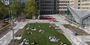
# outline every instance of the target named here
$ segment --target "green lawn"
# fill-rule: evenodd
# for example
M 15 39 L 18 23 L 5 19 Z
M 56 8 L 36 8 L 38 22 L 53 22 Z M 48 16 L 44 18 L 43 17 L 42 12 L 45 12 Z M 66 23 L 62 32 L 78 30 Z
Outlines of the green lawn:
M 39 44 L 36 45 L 60 45 L 60 41 L 61 41 L 64 43 L 69 44 L 67 45 L 71 45 L 71 44 L 67 38 L 62 34 L 61 34 L 58 32 L 56 30 L 53 26 L 51 27 L 48 26 L 51 24 L 45 23 L 39 23 L 35 24 L 33 23 L 29 23 L 31 24 L 27 24 L 25 27 L 25 28 L 30 27 L 36 27 L 37 30 L 35 31 L 25 30 L 23 33 L 23 37 L 22 35 L 23 39 L 26 38 L 30 39 L 29 40 L 30 45 L 34 40 Z M 50 36 L 54 36 L 60 39 L 61 40 L 58 42 L 50 42 L 49 37 Z M 39 30 L 42 29 L 46 31 L 44 33 L 40 33 Z M 32 32 L 32 35 L 29 35 L 28 32 Z M 40 27 L 39 28 L 39 26 L 40 26 Z

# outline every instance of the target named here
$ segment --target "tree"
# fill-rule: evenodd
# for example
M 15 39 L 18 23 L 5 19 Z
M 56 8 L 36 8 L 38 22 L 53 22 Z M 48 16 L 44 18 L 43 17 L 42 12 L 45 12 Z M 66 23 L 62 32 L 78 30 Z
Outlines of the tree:
M 22 8 L 21 9 L 21 5 L 18 0 L 14 0 L 10 6 L 10 10 L 12 10 L 12 14 L 16 17 L 20 16 Z
M 0 0 L 0 7 L 4 5 Z
M 3 19 L 9 14 L 8 9 L 6 6 L 7 5 L 4 5 L 0 0 L 0 19 Z
M 24 9 L 26 16 L 26 18 L 30 18 L 32 16 L 37 16 L 38 14 L 38 12 L 35 0 L 26 0 L 25 5 L 25 9 Z

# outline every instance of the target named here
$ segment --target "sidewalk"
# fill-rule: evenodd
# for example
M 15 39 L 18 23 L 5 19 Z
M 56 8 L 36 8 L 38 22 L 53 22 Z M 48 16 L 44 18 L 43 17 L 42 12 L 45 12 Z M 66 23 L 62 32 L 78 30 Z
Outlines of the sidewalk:
M 5 36 L 0 39 L 0 45 L 9 45 L 7 44 L 11 41 L 13 36 L 12 35 L 12 31 L 9 31 Z M 21 23 L 17 23 L 17 25 L 13 28 L 15 33 L 20 29 L 21 29 L 27 24 L 23 22 L 19 22 Z
M 70 42 L 72 43 L 72 45 L 87 45 L 85 41 L 87 41 L 87 40 L 89 41 L 88 39 L 90 39 L 90 36 L 83 36 L 83 37 L 80 37 L 80 36 L 75 36 L 73 35 L 73 32 L 63 26 L 62 24 L 69 24 L 69 22 L 66 21 L 63 16 L 59 16 L 59 15 L 53 15 L 52 17 L 56 18 L 57 21 L 59 21 L 59 22 L 53 22 L 55 24 L 60 27 L 59 28 L 61 28 L 64 33 L 64 35 L 68 38 Z M 13 29 L 15 30 L 15 34 L 19 29 L 22 29 L 27 23 L 35 23 L 35 22 L 38 22 L 38 23 L 52 23 L 49 21 L 48 20 L 27 20 L 26 22 L 20 22 L 18 23 L 18 22 L 16 22 L 18 24 Z M 1 38 L 0 40 L 0 45 L 8 45 L 9 43 L 12 39 L 13 36 L 12 36 L 12 31 L 9 31 L 6 35 Z M 84 41 L 82 39 L 84 39 Z M 88 37 L 86 38 L 86 37 Z M 87 38 L 89 38 L 87 39 Z
M 17 25 L 12 29 L 14 29 L 14 33 L 15 33 L 20 29 L 24 28 L 24 26 L 28 23 L 33 23 L 37 22 L 40 23 L 44 22 L 45 23 L 49 23 L 49 21 L 47 20 L 28 20 L 24 22 L 16 22 Z M 0 39 L 0 45 L 8 45 L 12 39 L 13 38 L 12 31 L 9 31 L 7 34 Z
M 64 34 L 69 40 L 72 44 L 73 45 L 87 45 L 86 42 L 83 41 L 82 38 L 81 38 L 77 36 L 73 35 L 73 32 L 63 26 L 63 24 L 68 24 L 70 23 L 66 21 L 63 16 L 57 15 L 52 16 L 55 18 L 56 18 L 57 21 L 59 21 L 59 22 L 55 22 L 55 24 L 59 26 L 62 30 L 64 33 Z

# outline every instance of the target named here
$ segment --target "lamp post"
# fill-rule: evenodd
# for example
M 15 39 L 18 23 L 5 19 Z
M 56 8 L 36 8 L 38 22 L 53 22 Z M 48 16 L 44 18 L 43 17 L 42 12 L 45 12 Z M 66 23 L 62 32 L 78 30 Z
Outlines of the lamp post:
M 39 11 L 38 9 L 39 13 L 38 20 L 40 17 L 40 0 L 38 1 Z
M 13 16 L 11 18 L 11 27 L 12 33 L 13 39 L 12 37 L 13 41 L 12 45 L 14 45 L 14 28 L 13 30 L 14 25 Z
M 14 28 L 13 30 L 14 23 L 13 16 L 11 16 L 12 14 L 12 9 L 11 11 L 9 4 L 10 6 L 10 1 L 9 0 L 4 3 L 8 6 L 9 12 L 9 21 L 11 24 L 10 30 L 12 31 L 12 37 L 13 41 L 12 45 L 14 45 Z

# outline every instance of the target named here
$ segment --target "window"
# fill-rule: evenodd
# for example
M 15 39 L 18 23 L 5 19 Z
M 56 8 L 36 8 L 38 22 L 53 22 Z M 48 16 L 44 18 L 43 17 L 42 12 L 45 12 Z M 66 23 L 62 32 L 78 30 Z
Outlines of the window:
M 77 5 L 80 6 L 80 4 Z
M 77 8 L 80 9 L 80 7 Z
M 7 1 L 9 0 L 4 0 Z
M 80 2 L 80 0 L 77 1 Z

